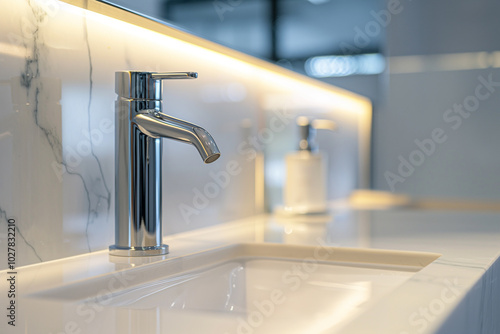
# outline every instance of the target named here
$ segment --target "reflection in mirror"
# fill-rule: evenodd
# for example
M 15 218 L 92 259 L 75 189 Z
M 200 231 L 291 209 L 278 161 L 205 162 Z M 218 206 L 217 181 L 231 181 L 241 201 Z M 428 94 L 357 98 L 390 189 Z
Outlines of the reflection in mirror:
M 268 60 L 286 68 L 353 91 L 372 98 L 377 96 L 378 75 L 385 69 L 384 59 L 380 54 L 385 34 L 384 18 L 390 20 L 384 13 L 388 12 L 386 1 L 379 0 L 251 0 L 151 0 L 142 2 L 131 0 L 101 0 L 150 18 L 161 21 L 201 37 L 262 59 Z

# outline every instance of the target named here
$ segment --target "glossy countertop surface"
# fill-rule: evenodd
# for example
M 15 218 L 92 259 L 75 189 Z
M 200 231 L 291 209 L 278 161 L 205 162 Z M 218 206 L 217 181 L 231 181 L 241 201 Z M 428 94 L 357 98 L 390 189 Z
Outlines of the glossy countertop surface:
M 134 258 L 109 257 L 107 250 L 17 269 L 18 285 L 17 327 L 8 326 L 4 320 L 0 326 L 7 329 L 6 333 L 40 333 L 35 329 L 38 320 L 42 324 L 49 316 L 56 320 L 47 330 L 53 333 L 85 333 L 85 326 L 78 325 L 90 319 L 89 314 L 81 315 L 74 311 L 75 305 L 38 301 L 33 303 L 29 296 L 36 292 L 111 273 L 121 273 L 125 269 L 186 255 L 230 244 L 264 242 L 288 244 L 421 251 L 438 253 L 442 256 L 418 272 L 389 294 L 364 308 L 363 312 L 339 328 L 327 333 L 476 333 L 479 327 L 482 333 L 493 333 L 499 325 L 493 310 L 499 310 L 498 258 L 500 253 L 500 213 L 447 211 L 405 210 L 366 211 L 346 210 L 332 211 L 331 215 L 300 217 L 284 217 L 264 215 L 165 238 L 172 252 L 166 257 Z M 93 321 L 106 321 L 105 310 L 95 308 Z M 159 326 L 155 333 L 169 333 L 169 329 Z M 140 333 L 140 330 L 131 325 L 128 333 Z M 6 281 L 2 280 L 2 291 L 7 291 Z M 261 333 L 256 327 L 252 332 Z M 5 270 L 2 277 L 8 275 Z

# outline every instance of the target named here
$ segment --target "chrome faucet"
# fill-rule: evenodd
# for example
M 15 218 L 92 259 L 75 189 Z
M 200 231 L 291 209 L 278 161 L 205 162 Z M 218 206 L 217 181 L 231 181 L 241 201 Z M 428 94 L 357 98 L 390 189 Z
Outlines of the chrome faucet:
M 168 246 L 162 243 L 161 201 L 162 157 L 162 138 L 168 138 L 192 144 L 196 147 L 205 163 L 211 163 L 218 159 L 220 155 L 217 145 L 209 133 L 199 126 L 174 118 L 162 113 L 162 80 L 171 79 L 190 79 L 197 78 L 197 73 L 193 72 L 159 73 L 130 71 L 122 71 L 115 74 L 115 90 L 118 96 L 116 103 L 115 151 L 115 245 L 109 247 L 110 255 L 125 256 L 147 256 L 168 254 Z

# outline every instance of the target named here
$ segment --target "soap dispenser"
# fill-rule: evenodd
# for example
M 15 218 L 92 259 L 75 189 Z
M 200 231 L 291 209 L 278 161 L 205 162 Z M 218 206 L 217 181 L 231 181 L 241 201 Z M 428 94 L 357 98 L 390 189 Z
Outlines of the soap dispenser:
M 297 151 L 286 155 L 285 161 L 286 167 L 286 174 L 283 197 L 284 201 L 284 211 L 293 214 L 317 214 L 327 212 L 327 158 L 325 154 L 318 151 L 315 141 L 316 133 L 317 129 L 335 130 L 336 125 L 333 121 L 320 119 L 312 120 L 303 116 L 297 118 L 297 123 L 299 130 L 300 139 Z

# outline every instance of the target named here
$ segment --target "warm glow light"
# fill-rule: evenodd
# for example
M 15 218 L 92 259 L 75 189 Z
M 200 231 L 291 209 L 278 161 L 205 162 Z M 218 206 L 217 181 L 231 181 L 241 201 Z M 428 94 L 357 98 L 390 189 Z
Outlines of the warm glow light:
M 88 21 L 93 20 L 109 25 L 114 30 L 120 30 L 125 35 L 139 36 L 141 40 L 146 40 L 156 45 L 168 45 L 169 49 L 176 50 L 195 55 L 208 64 L 213 63 L 216 68 L 220 67 L 229 72 L 235 73 L 251 85 L 260 88 L 259 90 L 271 94 L 281 93 L 299 97 L 305 101 L 298 104 L 314 104 L 316 108 L 321 104 L 323 108 L 329 110 L 333 108 L 338 111 L 357 114 L 367 112 L 371 113 L 371 104 L 369 100 L 357 94 L 323 83 L 284 69 L 278 66 L 226 48 L 217 44 L 201 40 L 199 44 L 208 44 L 210 48 L 198 45 L 158 32 L 144 28 L 113 18 L 90 11 L 68 6 L 80 11 L 79 15 L 85 16 Z M 236 90 L 224 92 L 216 99 L 228 102 L 244 98 L 245 94 L 236 86 Z M 158 24 L 157 28 L 172 31 L 172 35 L 183 34 L 182 32 L 177 32 L 168 27 Z M 146 20 L 148 24 L 154 24 L 146 19 L 134 16 L 134 20 Z M 124 16 L 132 14 L 117 10 L 118 15 Z M 103 3 L 96 6 L 105 6 Z M 291 100 L 287 96 L 286 101 Z

